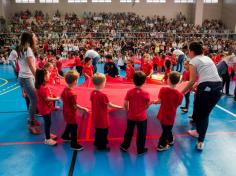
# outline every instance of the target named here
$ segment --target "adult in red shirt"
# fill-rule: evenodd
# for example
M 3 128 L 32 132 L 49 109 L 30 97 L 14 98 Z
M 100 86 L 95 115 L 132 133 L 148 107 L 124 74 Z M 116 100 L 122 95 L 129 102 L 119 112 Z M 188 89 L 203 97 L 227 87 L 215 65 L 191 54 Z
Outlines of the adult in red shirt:
M 161 104 L 157 117 L 159 120 L 161 124 L 162 128 L 162 134 L 157 147 L 157 150 L 160 151 L 168 150 L 170 146 L 174 144 L 174 140 L 172 132 L 172 129 L 175 121 L 177 108 L 182 103 L 183 95 L 176 89 L 175 88 L 178 83 L 180 79 L 180 74 L 177 72 L 171 72 L 169 75 L 168 81 L 169 87 L 162 87 L 160 91 L 158 96 L 158 100 L 154 101 L 154 104 Z
M 77 101 L 77 96 L 75 91 L 74 88 L 77 84 L 77 81 L 79 77 L 79 75 L 76 71 L 72 70 L 68 72 L 67 72 L 65 76 L 65 79 L 68 86 L 64 88 L 61 97 L 63 101 L 63 113 L 66 126 L 65 130 L 62 136 L 62 139 L 65 141 L 71 141 L 71 148 L 74 150 L 83 150 L 83 146 L 77 143 L 77 130 L 78 126 L 76 120 L 77 116 L 77 112 L 78 110 L 82 110 L 88 112 L 88 109 L 77 104 L 76 99 Z
M 107 146 L 108 142 L 107 135 L 108 137 L 109 120 L 108 111 L 108 107 L 112 108 L 121 109 L 122 107 L 112 104 L 109 100 L 106 94 L 105 94 L 100 90 L 104 88 L 106 82 L 106 78 L 104 74 L 98 73 L 96 73 L 92 78 L 93 83 L 95 86 L 95 90 L 92 91 L 90 97 L 91 102 L 92 106 L 92 117 L 94 122 L 95 130 L 95 139 L 94 144 L 97 148 L 99 150 L 110 150 Z
M 147 152 L 147 148 L 145 148 L 146 135 L 147 123 L 147 115 L 146 111 L 149 105 L 150 100 L 149 93 L 145 91 L 141 88 L 144 83 L 145 83 L 146 77 L 145 73 L 144 73 L 140 71 L 139 72 L 135 72 L 133 79 L 134 85 L 135 83 L 135 88 L 132 89 L 127 92 L 125 99 L 124 107 L 128 112 L 128 117 L 127 128 L 124 136 L 124 140 L 120 147 L 121 151 L 127 151 L 130 146 L 135 126 L 137 126 L 137 152 L 138 154 L 142 154 Z
M 50 131 L 51 123 L 51 114 L 54 110 L 54 102 L 60 99 L 59 97 L 55 97 L 52 93 L 50 89 L 47 85 L 46 83 L 48 82 L 49 78 L 49 73 L 44 69 L 37 69 L 35 79 L 35 84 L 38 102 L 37 106 L 39 113 L 43 116 L 44 122 L 45 138 L 46 138 L 44 142 L 46 144 L 55 146 L 58 143 L 53 139 L 51 139 Z

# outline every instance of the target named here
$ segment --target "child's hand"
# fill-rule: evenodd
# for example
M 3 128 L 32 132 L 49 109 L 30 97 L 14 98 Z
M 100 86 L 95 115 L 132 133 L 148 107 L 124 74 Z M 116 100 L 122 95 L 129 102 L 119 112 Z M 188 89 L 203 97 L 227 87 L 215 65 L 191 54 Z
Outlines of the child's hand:
M 86 108 L 82 108 L 83 111 L 88 112 L 90 111 Z
M 60 97 L 56 97 L 55 100 L 58 101 L 60 100 Z

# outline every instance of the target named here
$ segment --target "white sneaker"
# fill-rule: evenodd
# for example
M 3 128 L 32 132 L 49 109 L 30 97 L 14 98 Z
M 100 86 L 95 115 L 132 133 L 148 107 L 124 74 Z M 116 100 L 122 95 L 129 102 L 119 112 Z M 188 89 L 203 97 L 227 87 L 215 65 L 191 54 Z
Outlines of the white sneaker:
M 204 147 L 204 143 L 202 142 L 198 142 L 196 145 L 196 149 L 202 151 Z
M 44 143 L 48 145 L 55 146 L 57 145 L 57 141 L 56 141 L 52 139 L 45 139 Z
M 188 130 L 188 134 L 193 137 L 198 138 L 199 136 L 199 135 L 196 130 Z

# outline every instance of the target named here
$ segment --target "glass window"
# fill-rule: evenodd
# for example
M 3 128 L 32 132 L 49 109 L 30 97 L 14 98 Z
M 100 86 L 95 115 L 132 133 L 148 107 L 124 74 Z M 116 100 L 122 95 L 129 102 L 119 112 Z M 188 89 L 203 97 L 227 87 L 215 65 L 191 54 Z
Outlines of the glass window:
M 148 0 L 145 2 L 150 3 L 165 3 L 167 1 L 165 0 Z
M 68 3 L 87 3 L 87 0 L 68 0 Z
M 15 0 L 16 3 L 35 3 L 35 0 Z
M 92 0 L 92 3 L 111 3 L 111 0 Z
M 121 3 L 133 3 L 134 0 L 120 0 Z M 140 1 L 139 0 L 135 0 L 135 3 L 139 3 Z
M 59 3 L 59 0 L 41 0 L 38 2 L 43 3 Z
M 204 3 L 218 3 L 218 0 L 204 0 Z
M 173 2 L 178 3 L 195 3 L 195 0 L 176 0 Z

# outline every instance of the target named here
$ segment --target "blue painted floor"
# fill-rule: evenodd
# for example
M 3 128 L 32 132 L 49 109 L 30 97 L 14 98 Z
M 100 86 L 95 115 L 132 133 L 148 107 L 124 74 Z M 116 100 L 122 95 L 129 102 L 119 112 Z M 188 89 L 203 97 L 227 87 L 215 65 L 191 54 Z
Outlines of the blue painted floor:
M 159 106 L 151 106 L 148 111 L 148 128 L 146 145 L 149 150 L 146 155 L 140 156 L 136 156 L 136 145 L 134 139 L 128 153 L 124 153 L 120 152 L 119 148 L 126 126 L 126 117 L 123 111 L 111 112 L 110 114 L 111 124 L 109 133 L 111 152 L 100 152 L 95 150 L 93 146 L 93 126 L 88 129 L 89 118 L 81 119 L 80 128 L 80 138 L 81 144 L 85 147 L 84 151 L 78 153 L 75 162 L 73 176 L 106 176 L 110 175 L 119 176 L 155 176 L 159 175 L 164 176 L 223 176 L 235 176 L 236 170 L 235 164 L 236 156 L 236 104 L 232 98 L 228 98 L 223 96 L 211 114 L 208 134 L 205 142 L 206 144 L 203 152 L 199 152 L 195 150 L 195 139 L 187 135 L 187 131 L 193 127 L 189 124 L 188 114 L 183 114 L 178 109 L 176 123 L 174 129 L 176 140 L 174 147 L 168 151 L 161 153 L 156 152 L 155 150 L 161 131 L 159 122 L 155 119 Z M 10 66 L 0 65 L 0 176 L 63 176 L 68 175 L 70 169 L 73 153 L 70 149 L 68 144 L 60 144 L 54 148 L 43 144 L 44 137 L 43 134 L 36 136 L 28 133 L 26 124 L 27 120 L 27 113 L 25 103 L 16 79 Z M 53 114 L 52 121 L 52 132 L 60 136 L 64 129 L 62 111 L 58 111 Z M 79 83 L 83 82 L 83 78 L 81 78 Z M 192 103 L 190 107 L 190 113 L 192 110 Z M 99 65 L 100 71 L 103 65 Z M 121 75 L 126 74 L 121 71 Z

